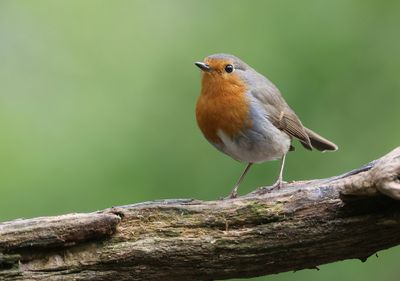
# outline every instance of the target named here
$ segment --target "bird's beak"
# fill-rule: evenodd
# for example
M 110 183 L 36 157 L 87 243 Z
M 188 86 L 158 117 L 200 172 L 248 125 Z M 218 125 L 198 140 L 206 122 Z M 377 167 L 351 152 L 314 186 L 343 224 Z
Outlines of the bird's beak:
M 207 72 L 211 71 L 211 67 L 207 64 L 202 62 L 195 62 L 195 65 L 201 69 L 202 71 Z

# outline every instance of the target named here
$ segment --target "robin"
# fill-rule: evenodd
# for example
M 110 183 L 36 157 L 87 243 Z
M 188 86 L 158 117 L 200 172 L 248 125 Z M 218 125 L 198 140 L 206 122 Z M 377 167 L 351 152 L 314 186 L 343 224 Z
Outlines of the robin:
M 243 172 L 237 181 L 229 197 L 236 198 L 238 188 L 252 164 L 279 159 L 282 159 L 278 178 L 273 187 L 281 188 L 283 184 L 283 172 L 286 154 L 294 149 L 291 143 L 293 138 L 298 139 L 303 146 L 309 150 L 316 149 L 320 151 L 334 151 L 339 148 L 333 143 L 304 126 L 295 113 L 288 105 L 275 85 L 262 75 L 238 58 L 229 54 L 214 54 L 205 58 L 203 62 L 198 62 L 194 64 L 202 70 L 201 92 L 196 105 L 196 117 L 198 125 L 206 139 L 216 148 L 236 160 L 247 164 Z

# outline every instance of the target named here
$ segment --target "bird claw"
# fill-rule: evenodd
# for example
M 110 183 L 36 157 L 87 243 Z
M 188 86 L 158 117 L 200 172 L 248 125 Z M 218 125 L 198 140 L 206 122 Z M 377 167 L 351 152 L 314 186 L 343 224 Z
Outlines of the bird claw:
M 278 190 L 284 187 L 284 186 L 288 183 L 282 180 L 278 180 L 271 186 L 265 187 L 261 187 L 257 190 L 257 194 L 261 195 L 272 192 L 272 191 L 276 189 Z
M 225 199 L 233 199 L 237 198 L 238 195 L 236 190 L 234 190 L 229 194 L 230 195 L 224 198 Z
M 280 190 L 278 189 L 283 188 L 285 184 L 286 184 L 288 183 L 284 181 L 280 179 L 272 185 L 270 189 L 271 191 L 275 189 L 276 189 Z
M 228 196 L 224 197 L 219 197 L 219 200 L 223 201 L 224 200 L 228 200 L 237 198 L 238 196 L 237 192 L 232 191 Z

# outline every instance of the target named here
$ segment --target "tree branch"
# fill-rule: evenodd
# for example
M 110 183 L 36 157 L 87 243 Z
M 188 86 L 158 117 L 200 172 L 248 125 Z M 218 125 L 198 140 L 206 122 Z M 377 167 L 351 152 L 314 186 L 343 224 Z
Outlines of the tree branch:
M 77 214 L 12 221 L 0 224 L 0 280 L 207 280 L 250 277 L 314 267 L 318 265 L 344 259 L 357 258 L 364 260 L 377 251 L 400 244 L 400 203 L 396 200 L 400 199 L 400 147 L 382 158 L 341 176 L 325 179 L 290 183 L 284 189 L 269 191 L 264 187 L 237 199 L 206 201 L 187 199 L 156 201 L 112 208 L 90 214 Z

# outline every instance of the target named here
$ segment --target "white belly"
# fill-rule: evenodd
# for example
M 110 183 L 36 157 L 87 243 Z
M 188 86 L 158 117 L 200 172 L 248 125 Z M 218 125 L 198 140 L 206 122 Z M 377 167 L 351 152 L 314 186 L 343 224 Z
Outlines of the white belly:
M 228 136 L 220 129 L 217 134 L 223 142 L 223 146 L 219 147 L 224 153 L 241 162 L 254 163 L 259 163 L 279 159 L 283 157 L 283 155 L 287 153 L 290 147 L 291 141 L 290 137 L 285 133 L 278 129 L 266 119 L 263 119 L 262 129 L 256 132 L 251 130 L 233 139 Z

